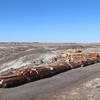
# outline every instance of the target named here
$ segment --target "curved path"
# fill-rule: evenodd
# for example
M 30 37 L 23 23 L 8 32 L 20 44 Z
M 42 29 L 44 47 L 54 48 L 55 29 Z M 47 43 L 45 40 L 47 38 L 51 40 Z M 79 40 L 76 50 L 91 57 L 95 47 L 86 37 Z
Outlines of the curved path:
M 71 86 L 87 78 L 100 72 L 100 63 L 96 63 L 98 64 L 91 65 L 83 68 L 83 67 L 75 69 L 70 70 L 59 74 L 49 78 L 47 78 L 33 82 L 25 84 L 21 86 L 13 88 L 8 88 L 6 89 L 0 88 L 0 100 L 45 100 L 42 98 L 49 96 L 50 94 L 52 98 L 52 94 L 58 92 L 63 89 Z

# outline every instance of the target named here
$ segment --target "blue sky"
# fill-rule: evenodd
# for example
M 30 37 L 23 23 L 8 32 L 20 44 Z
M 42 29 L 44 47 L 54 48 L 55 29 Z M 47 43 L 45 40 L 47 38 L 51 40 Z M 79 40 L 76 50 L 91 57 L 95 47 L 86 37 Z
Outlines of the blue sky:
M 99 40 L 100 34 L 100 0 L 0 0 L 0 41 L 3 42 L 49 42 L 100 42 L 100 38 Z

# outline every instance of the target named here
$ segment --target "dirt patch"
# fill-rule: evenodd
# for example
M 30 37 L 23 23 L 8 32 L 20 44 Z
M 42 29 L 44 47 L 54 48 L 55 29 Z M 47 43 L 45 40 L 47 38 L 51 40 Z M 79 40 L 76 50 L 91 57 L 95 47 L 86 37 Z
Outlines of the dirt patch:
M 100 78 L 96 78 L 94 79 L 93 79 L 83 84 L 82 84 L 75 88 L 69 91 L 64 91 L 60 93 L 55 94 L 52 98 L 52 99 L 49 100 L 100 100 Z

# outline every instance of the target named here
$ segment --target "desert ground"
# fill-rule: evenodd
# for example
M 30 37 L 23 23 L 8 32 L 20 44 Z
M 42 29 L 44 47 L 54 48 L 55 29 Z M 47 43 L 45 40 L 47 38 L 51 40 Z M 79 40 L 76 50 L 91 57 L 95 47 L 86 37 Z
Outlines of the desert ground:
M 51 57 L 56 53 L 61 53 L 65 50 L 69 51 L 75 49 L 81 49 L 85 51 L 86 52 L 99 52 L 100 50 L 100 44 L 98 43 L 88 44 L 90 43 L 85 44 L 79 43 L 36 43 L 38 42 L 34 43 L 17 43 L 13 42 L 15 43 L 0 43 L 0 72 L 6 71 L 7 70 L 11 70 L 22 67 L 36 65 L 42 64 L 40 63 L 40 59 L 46 60 L 47 58 L 47 60 Z M 35 64 L 34 62 L 35 60 Z
M 100 100 L 100 73 L 99 75 L 100 69 L 100 63 L 97 63 L 97 64 L 86 66 L 88 67 L 73 69 L 69 71 L 58 74 L 49 78 L 47 78 L 33 82 L 28 83 L 17 87 L 9 88 L 4 88 L 6 89 L 0 88 L 0 100 Z M 36 43 L 38 42 L 32 43 L 18 43 L 12 42 L 14 43 L 0 43 L 0 74 L 12 71 L 13 70 L 20 68 L 24 68 L 28 66 L 37 66 L 41 65 L 41 60 L 45 61 L 44 62 L 44 63 L 54 55 L 57 54 L 65 52 L 63 51 L 67 51 L 69 52 L 72 50 L 83 50 L 85 54 L 86 53 L 93 52 L 93 53 L 98 52 L 100 52 L 100 43 L 91 43 L 93 44 L 87 43 Z

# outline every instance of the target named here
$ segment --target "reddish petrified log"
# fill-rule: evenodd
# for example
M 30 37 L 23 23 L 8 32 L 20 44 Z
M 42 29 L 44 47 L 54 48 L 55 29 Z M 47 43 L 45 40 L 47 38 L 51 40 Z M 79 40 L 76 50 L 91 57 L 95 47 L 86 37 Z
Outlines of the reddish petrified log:
M 37 67 L 35 68 L 37 72 L 38 76 L 38 79 L 45 78 L 45 77 L 49 77 L 51 74 L 51 69 L 44 66 L 45 67 Z
M 79 55 L 75 54 L 77 55 L 73 54 L 75 55 L 71 57 L 76 58 L 78 59 L 72 62 L 68 61 L 70 62 L 66 62 L 69 60 L 67 58 L 63 58 L 63 59 L 60 58 L 58 59 L 59 61 L 54 64 L 51 64 L 40 67 L 32 67 L 28 68 L 18 69 L 14 72 L 7 74 L 0 75 L 0 87 L 11 87 L 20 85 L 28 82 L 37 80 L 42 78 L 49 77 L 53 75 L 57 74 L 61 72 L 66 71 L 72 68 L 77 68 L 82 66 L 86 66 L 97 62 L 100 62 L 100 55 L 98 53 L 95 53 L 86 55 L 82 54 L 77 54 Z M 61 59 L 61 61 L 59 60 Z
M 24 76 L 16 76 L 12 77 L 3 79 L 0 80 L 0 86 L 3 87 L 11 87 L 19 85 L 26 83 L 26 78 L 25 80 Z
M 62 63 L 60 64 L 53 64 L 49 66 L 51 66 L 53 70 L 52 71 L 53 74 L 56 74 L 61 72 L 66 71 L 70 69 L 70 65 L 66 63 Z
M 77 61 L 79 62 L 70 62 L 70 63 L 72 67 L 71 66 L 72 69 L 75 68 L 81 67 L 82 63 L 82 61 Z

